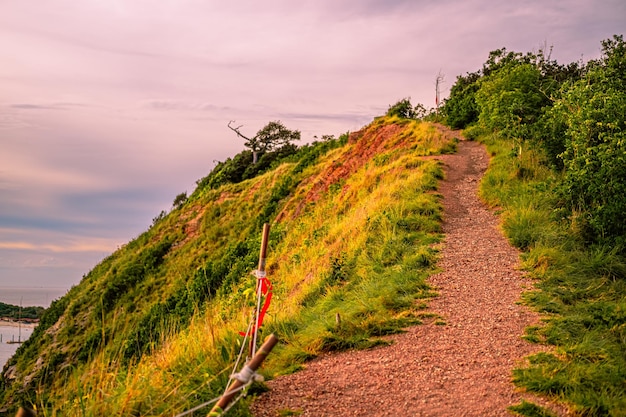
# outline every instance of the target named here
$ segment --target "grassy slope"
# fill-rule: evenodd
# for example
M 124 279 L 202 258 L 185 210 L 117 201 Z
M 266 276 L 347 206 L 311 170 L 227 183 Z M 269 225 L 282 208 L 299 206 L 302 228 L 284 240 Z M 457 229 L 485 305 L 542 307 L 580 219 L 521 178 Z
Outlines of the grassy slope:
M 433 270 L 436 254 L 432 244 L 438 241 L 441 208 L 434 188 L 443 171 L 434 160 L 423 160 L 421 156 L 454 150 L 454 141 L 445 140 L 433 126 L 415 121 L 381 118 L 353 135 L 345 146 L 333 149 L 317 158 L 295 159 L 251 180 L 214 189 L 198 189 L 185 203 L 95 267 L 68 295 L 53 304 L 35 333 L 6 367 L 5 374 L 18 374 L 16 383 L 4 378 L 4 401 L 34 403 L 44 416 L 115 415 L 164 415 L 183 411 L 217 395 L 224 386 L 240 341 L 237 332 L 245 329 L 253 300 L 255 283 L 248 273 L 256 266 L 262 222 L 272 222 L 268 269 L 276 293 L 263 331 L 276 333 L 282 342 L 265 367 L 269 374 L 289 372 L 320 352 L 376 344 L 376 336 L 399 331 L 403 326 L 420 321 L 420 303 L 415 300 L 431 295 L 423 279 Z M 233 413 L 246 415 L 244 403 Z M 335 312 L 342 315 L 341 325 L 335 324 Z
M 528 144 L 519 157 L 512 142 L 497 139 L 494 134 L 481 137 L 494 157 L 481 186 L 482 199 L 502 211 L 503 228 L 511 243 L 523 250 L 524 266 L 537 281 L 537 290 L 526 294 L 527 303 L 542 312 L 544 325 L 528 329 L 527 339 L 555 346 L 554 352 L 549 354 L 542 353 L 531 357 L 529 366 L 515 371 L 514 379 L 516 383 L 538 393 L 550 395 L 569 404 L 578 415 L 609 416 L 626 416 L 626 262 L 617 248 L 600 245 L 589 246 L 581 238 L 575 219 L 564 218 L 558 207 L 558 195 L 555 191 L 561 181 L 560 177 L 548 168 L 542 156 Z M 524 415 L 541 415 L 523 405 L 518 410 Z

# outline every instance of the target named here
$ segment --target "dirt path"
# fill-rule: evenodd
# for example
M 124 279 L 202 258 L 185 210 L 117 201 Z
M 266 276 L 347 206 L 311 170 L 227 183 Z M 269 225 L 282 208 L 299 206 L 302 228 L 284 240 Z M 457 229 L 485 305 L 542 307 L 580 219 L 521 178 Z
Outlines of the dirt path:
M 539 319 L 526 308 L 516 304 L 523 289 L 532 284 L 517 270 L 519 254 L 498 231 L 498 219 L 477 199 L 477 186 L 489 162 L 483 145 L 473 142 L 462 141 L 457 154 L 438 157 L 446 165 L 447 179 L 441 183 L 440 191 L 444 197 L 445 215 L 444 230 L 446 237 L 440 265 L 443 271 L 430 279 L 441 295 L 430 302 L 429 310 L 443 316 L 446 326 L 428 324 L 410 328 L 407 333 L 394 336 L 392 345 L 365 351 L 352 351 L 322 357 L 306 365 L 306 370 L 268 382 L 271 391 L 261 396 L 252 406 L 255 417 L 275 417 L 279 410 L 301 411 L 300 416 L 502 416 L 512 415 L 505 408 L 520 402 L 522 395 L 511 382 L 511 371 L 522 358 L 541 349 L 521 339 L 525 327 Z

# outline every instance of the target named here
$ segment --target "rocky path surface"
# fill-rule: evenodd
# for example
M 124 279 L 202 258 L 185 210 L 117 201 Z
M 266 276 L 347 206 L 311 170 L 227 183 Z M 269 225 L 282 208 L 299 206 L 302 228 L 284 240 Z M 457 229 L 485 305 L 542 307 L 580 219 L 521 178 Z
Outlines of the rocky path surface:
M 538 316 L 517 303 L 524 288 L 532 285 L 517 268 L 519 253 L 508 243 L 499 230 L 497 217 L 484 206 L 477 197 L 478 182 L 488 166 L 488 157 L 482 144 L 462 140 L 457 154 L 437 157 L 446 165 L 446 179 L 439 185 L 445 208 L 444 232 L 446 236 L 439 265 L 443 271 L 429 279 L 440 295 L 429 303 L 429 311 L 439 314 L 447 325 L 427 324 L 410 328 L 407 333 L 392 336 L 392 345 L 365 351 L 351 351 L 322 357 L 308 364 L 304 370 L 269 382 L 270 391 L 262 395 L 252 406 L 255 417 L 272 417 L 280 415 L 328 416 L 509 416 L 508 406 L 519 403 L 524 395 L 511 382 L 511 370 L 526 356 L 542 348 L 521 340 L 525 327 L 537 321 Z M 556 409 L 557 414 L 563 415 L 565 411 Z

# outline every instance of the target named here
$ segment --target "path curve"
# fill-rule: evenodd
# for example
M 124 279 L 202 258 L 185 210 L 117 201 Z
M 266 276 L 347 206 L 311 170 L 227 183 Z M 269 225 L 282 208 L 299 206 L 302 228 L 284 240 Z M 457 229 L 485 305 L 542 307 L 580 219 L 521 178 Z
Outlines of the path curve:
M 438 289 L 439 296 L 429 302 L 429 310 L 443 317 L 447 325 L 426 324 L 409 328 L 407 333 L 392 336 L 393 345 L 362 351 L 352 351 L 323 356 L 307 364 L 305 370 L 267 382 L 271 391 L 260 396 L 251 407 L 255 417 L 276 417 L 279 410 L 299 411 L 301 416 L 511 416 L 506 407 L 520 402 L 524 394 L 511 383 L 511 371 L 524 357 L 542 349 L 521 339 L 525 327 L 538 321 L 538 316 L 517 303 L 523 290 L 533 284 L 518 270 L 519 253 L 505 240 L 498 227 L 498 218 L 481 203 L 477 196 L 478 184 L 488 165 L 488 157 L 482 144 L 461 140 L 457 154 L 435 157 L 445 164 L 446 179 L 439 183 L 445 209 L 443 229 L 446 236 L 439 265 L 443 271 L 431 277 L 430 283 Z

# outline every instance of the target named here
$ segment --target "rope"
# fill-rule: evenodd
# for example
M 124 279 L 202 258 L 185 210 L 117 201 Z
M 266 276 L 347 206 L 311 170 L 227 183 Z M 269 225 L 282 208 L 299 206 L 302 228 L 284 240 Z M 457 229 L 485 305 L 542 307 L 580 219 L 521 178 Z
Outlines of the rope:
M 216 402 L 225 395 L 228 390 L 229 384 L 226 384 L 224 391 L 221 395 L 217 397 L 181 413 L 175 415 L 174 417 L 181 417 L 185 416 Z M 243 354 L 245 346 L 245 342 L 252 326 L 253 322 L 251 321 L 246 332 L 246 336 L 242 342 L 241 348 L 232 370 L 230 378 L 231 380 L 236 374 L 234 373 L 237 368 Z M 237 392 L 242 390 L 248 387 L 253 381 L 249 381 L 246 385 L 240 387 L 232 392 Z M 243 393 L 235 399 L 231 404 L 236 403 L 243 395 Z M 233 406 L 231 405 L 227 409 Z
M 213 399 L 209 401 L 192 408 L 176 415 L 173 417 L 181 417 L 192 413 L 209 405 L 213 403 L 218 401 L 221 397 L 221 396 Z
M 243 355 L 244 350 L 246 345 L 246 341 L 250 332 L 250 330 L 253 324 L 253 321 L 251 320 L 243 340 L 241 344 L 241 347 L 239 353 L 232 370 L 231 373 L 231 377 L 235 372 L 239 365 L 239 363 Z M 222 396 L 227 392 L 228 388 L 228 384 L 227 384 L 222 395 Z
M 241 393 L 233 400 L 229 404 L 221 413 L 222 416 L 239 401 L 246 394 L 245 390 L 255 381 L 262 381 L 263 377 L 255 372 L 246 365 L 237 374 L 236 371 L 242 358 L 248 336 L 252 333 L 253 343 L 252 348 L 251 357 L 255 356 L 260 318 L 262 291 L 262 280 L 266 278 L 266 272 L 257 270 L 252 273 L 257 277 L 257 302 L 256 313 L 252 318 L 245 333 L 240 350 L 231 373 L 230 379 L 236 379 L 245 384 L 240 387 L 231 391 L 228 390 L 230 384 L 226 384 L 224 391 L 220 396 L 192 408 L 186 411 L 176 415 L 173 417 L 183 417 L 209 405 L 216 402 L 228 392 L 230 394 L 241 391 Z
M 222 397 L 220 396 L 197 406 L 193 408 L 176 415 L 173 417 L 182 417 L 186 415 L 190 414 L 198 410 L 218 401 Z M 230 392 L 233 393 L 238 392 L 243 390 L 249 387 L 253 381 L 251 381 L 246 384 Z M 231 403 L 223 412 L 224 413 L 229 409 L 241 398 L 242 398 L 245 393 L 242 393 L 234 400 Z

